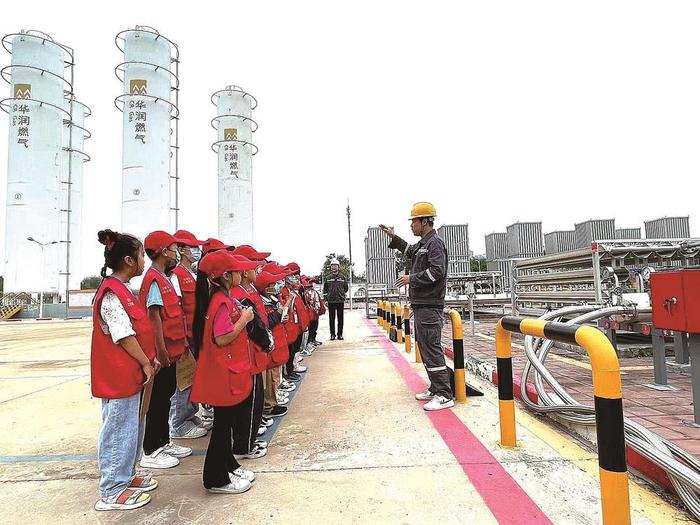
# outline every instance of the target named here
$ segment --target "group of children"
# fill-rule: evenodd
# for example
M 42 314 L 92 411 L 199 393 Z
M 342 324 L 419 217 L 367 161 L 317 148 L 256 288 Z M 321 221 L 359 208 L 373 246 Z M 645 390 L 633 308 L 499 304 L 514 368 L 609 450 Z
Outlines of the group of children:
M 98 240 L 104 247 L 103 280 L 94 297 L 91 360 L 92 395 L 102 400 L 102 427 L 98 438 L 99 496 L 95 510 L 128 510 L 146 506 L 159 482 L 149 474 L 136 474 L 137 464 L 146 469 L 165 469 L 177 466 L 181 458 L 191 455 L 193 449 L 173 443 L 172 439 L 197 439 L 211 432 L 203 468 L 203 485 L 209 492 L 235 494 L 247 491 L 255 478 L 254 472 L 243 468 L 237 460 L 265 457 L 268 444 L 263 437 L 273 418 L 286 415 L 290 395 L 306 368 L 300 362 L 322 343 L 315 341 L 319 318 L 326 306 L 314 286 L 316 279 L 303 276 L 297 263 L 283 265 L 270 260 L 270 252 L 259 252 L 247 245 L 234 247 L 212 238 L 201 241 L 188 231 L 150 233 L 142 242 L 133 235 L 106 230 L 98 232 Z M 151 262 L 136 296 L 129 286 L 131 280 L 144 274 L 146 255 Z

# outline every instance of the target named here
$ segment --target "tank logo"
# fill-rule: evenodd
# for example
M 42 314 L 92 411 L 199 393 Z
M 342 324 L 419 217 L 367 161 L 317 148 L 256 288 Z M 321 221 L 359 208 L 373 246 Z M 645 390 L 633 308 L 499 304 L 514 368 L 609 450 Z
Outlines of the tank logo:
M 147 81 L 144 79 L 131 79 L 130 82 L 130 89 L 129 91 L 131 95 L 147 95 Z
M 31 99 L 31 84 L 18 83 L 14 85 L 14 97 L 21 99 Z
M 237 129 L 235 128 L 226 128 L 224 131 L 224 140 L 237 140 Z

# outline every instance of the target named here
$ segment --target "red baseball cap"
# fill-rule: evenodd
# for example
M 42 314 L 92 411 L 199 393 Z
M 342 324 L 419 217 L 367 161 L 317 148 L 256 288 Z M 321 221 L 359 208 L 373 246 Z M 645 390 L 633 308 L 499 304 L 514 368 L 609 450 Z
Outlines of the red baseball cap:
M 251 261 L 245 261 L 236 257 L 224 250 L 219 250 L 205 255 L 198 265 L 198 269 L 206 274 L 210 278 L 214 278 L 219 277 L 226 272 L 231 271 L 243 272 L 255 268 L 255 263 Z
M 252 246 L 248 245 L 240 245 L 233 250 L 234 255 L 241 255 L 251 260 L 261 261 L 267 259 L 271 254 L 271 252 L 259 252 L 255 250 Z
M 288 269 L 293 273 L 300 273 L 300 268 L 298 264 L 294 262 L 290 262 L 286 267 Z
M 144 248 L 152 251 L 157 252 L 177 242 L 176 238 L 172 235 L 164 231 L 158 230 L 148 234 L 144 240 Z
M 189 246 L 193 247 L 202 245 L 206 241 L 201 241 L 197 239 L 191 232 L 184 230 L 179 230 L 173 234 L 178 244 Z
M 274 274 L 282 274 L 284 277 L 292 273 L 288 268 L 281 266 L 275 262 L 271 262 L 263 265 L 263 271 Z
M 233 246 L 224 244 L 223 242 L 217 239 L 213 238 L 208 238 L 206 241 L 202 242 L 202 249 L 205 254 L 217 250 L 227 250 Z
M 262 264 L 258 261 L 254 261 L 244 256 L 236 254 L 232 252 L 228 252 L 230 256 L 239 261 L 247 266 L 245 270 L 255 269 Z
M 265 271 L 263 271 L 257 276 L 254 284 L 257 289 L 261 291 L 271 284 L 272 284 L 284 279 L 284 274 L 275 274 Z

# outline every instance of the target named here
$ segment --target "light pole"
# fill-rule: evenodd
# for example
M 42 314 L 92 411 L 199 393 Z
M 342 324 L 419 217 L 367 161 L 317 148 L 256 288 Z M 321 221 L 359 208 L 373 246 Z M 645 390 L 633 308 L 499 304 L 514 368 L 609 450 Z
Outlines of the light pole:
M 352 312 L 353 306 L 353 288 L 352 290 L 353 282 L 353 271 L 352 254 L 351 231 L 351 224 L 350 220 L 351 216 L 351 212 L 349 203 L 348 199 L 347 206 L 348 234 L 349 252 L 350 273 L 349 277 L 350 283 L 349 291 L 350 290 L 350 309 Z
M 41 270 L 40 289 L 40 295 L 39 302 L 40 300 L 39 311 L 39 319 L 43 318 L 43 304 L 44 282 L 44 248 L 50 245 L 57 244 L 59 241 L 53 241 L 42 243 L 32 237 L 28 237 L 27 240 L 35 243 L 40 247 L 41 251 L 41 257 L 40 266 Z

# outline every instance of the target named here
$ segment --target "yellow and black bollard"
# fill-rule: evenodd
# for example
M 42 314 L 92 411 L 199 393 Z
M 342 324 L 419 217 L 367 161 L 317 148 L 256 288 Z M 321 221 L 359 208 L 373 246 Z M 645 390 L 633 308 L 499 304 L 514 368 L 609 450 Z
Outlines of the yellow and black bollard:
M 396 307 L 395 311 L 396 313 L 396 337 L 397 341 L 396 342 L 400 344 L 404 343 L 403 324 L 402 314 L 403 312 L 403 308 L 400 302 L 395 303 Z
M 458 402 L 467 402 L 467 394 L 465 370 L 464 358 L 463 335 L 462 320 L 460 314 L 454 310 L 449 311 L 452 328 L 453 358 L 454 365 L 455 397 Z
M 504 446 L 515 443 L 515 421 L 512 395 L 511 331 L 527 335 L 579 345 L 586 350 L 591 362 L 594 397 L 603 525 L 630 525 L 629 479 L 626 462 L 623 405 L 619 361 L 612 345 L 605 335 L 598 329 L 588 326 L 506 316 L 498 322 L 496 332 L 496 347 L 499 387 L 499 413 L 501 425 L 501 441 Z M 506 404 L 508 395 L 511 400 Z
M 406 354 L 412 352 L 412 338 L 410 324 L 410 309 L 407 304 L 403 309 L 404 336 L 404 341 Z
M 389 337 L 390 341 L 395 342 L 397 341 L 396 334 L 396 318 L 395 305 L 394 301 L 389 303 L 390 314 L 390 318 Z
M 377 316 L 377 323 L 380 327 L 382 324 L 383 313 L 382 310 L 382 302 L 381 300 L 377 300 L 376 306 Z

